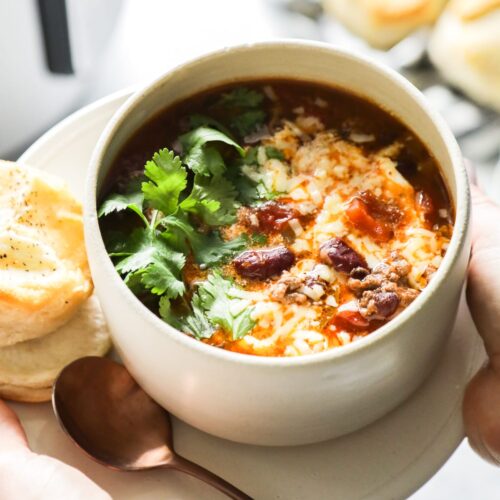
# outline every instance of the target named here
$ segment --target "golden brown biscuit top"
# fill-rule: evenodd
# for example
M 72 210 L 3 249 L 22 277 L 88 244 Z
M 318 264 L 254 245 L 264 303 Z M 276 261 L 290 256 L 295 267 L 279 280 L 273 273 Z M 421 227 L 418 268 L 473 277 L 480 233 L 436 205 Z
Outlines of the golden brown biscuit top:
M 384 22 L 391 22 L 403 20 L 417 16 L 426 15 L 428 11 L 432 11 L 444 3 L 444 0 L 359 0 L 372 14 L 377 19 Z
M 92 288 L 89 269 L 84 244 L 81 204 L 71 195 L 63 181 L 49 174 L 7 162 L 0 162 L 0 299 L 4 301 L 29 303 L 34 307 L 43 303 L 54 295 L 56 289 L 71 282 L 71 290 L 86 291 L 83 295 L 87 296 Z
M 460 17 L 463 22 L 469 22 L 480 18 L 488 14 L 497 9 L 500 9 L 500 0 L 453 0 L 451 7 L 454 12 Z

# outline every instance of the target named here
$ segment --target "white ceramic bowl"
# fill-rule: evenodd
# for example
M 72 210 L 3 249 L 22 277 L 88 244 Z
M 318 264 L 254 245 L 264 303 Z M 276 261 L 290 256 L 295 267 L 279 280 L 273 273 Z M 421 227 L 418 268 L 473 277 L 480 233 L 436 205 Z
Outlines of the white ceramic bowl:
M 465 275 L 470 246 L 467 230 L 470 210 L 470 198 L 467 177 L 458 145 L 445 123 L 411 84 L 396 73 L 360 57 L 324 44 L 293 41 L 276 41 L 221 50 L 177 67 L 132 96 L 113 117 L 100 138 L 91 161 L 85 195 L 85 230 L 87 249 L 95 284 L 118 351 L 130 372 L 147 392 L 174 415 L 203 431 L 235 441 L 264 445 L 294 445 L 321 441 L 359 429 L 387 413 L 403 401 L 422 383 L 438 360 L 453 324 Z M 115 156 L 124 143 L 146 121 L 169 104 L 226 81 L 281 77 L 316 81 L 340 87 L 369 98 L 402 119 L 428 146 L 440 163 L 456 209 L 455 229 L 447 254 L 430 284 L 414 302 L 396 318 L 369 336 L 347 346 L 321 353 L 292 358 L 271 358 L 238 354 L 204 344 L 170 327 L 144 307 L 129 290 L 116 272 L 105 250 L 96 215 L 96 196 Z

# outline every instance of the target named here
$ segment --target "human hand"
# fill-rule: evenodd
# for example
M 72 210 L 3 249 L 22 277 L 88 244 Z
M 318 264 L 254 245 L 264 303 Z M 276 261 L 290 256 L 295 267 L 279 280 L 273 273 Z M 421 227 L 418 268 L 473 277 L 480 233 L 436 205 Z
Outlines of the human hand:
M 5 500 L 31 499 L 44 500 L 111 500 L 110 496 L 78 470 L 55 459 L 47 456 L 36 454 L 29 449 L 26 436 L 16 415 L 5 403 L 0 400 L 0 499 Z
M 480 370 L 470 382 L 465 395 L 463 405 L 463 413 L 466 432 L 471 445 L 482 457 L 496 465 L 500 465 L 500 207 L 484 195 L 476 186 L 472 186 L 473 204 L 472 229 L 473 246 L 469 269 L 467 289 L 467 299 L 474 322 L 484 342 L 488 357 L 488 364 Z

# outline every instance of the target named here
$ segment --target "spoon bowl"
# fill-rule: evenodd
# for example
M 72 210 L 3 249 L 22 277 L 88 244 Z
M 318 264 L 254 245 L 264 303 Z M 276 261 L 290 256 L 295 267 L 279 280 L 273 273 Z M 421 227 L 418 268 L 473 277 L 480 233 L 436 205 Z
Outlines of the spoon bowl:
M 169 414 L 141 389 L 128 372 L 125 367 L 107 358 L 93 357 L 85 357 L 75 361 L 63 369 L 54 384 L 52 401 L 56 416 L 62 427 L 72 440 L 93 459 L 110 468 L 127 471 L 144 470 L 161 467 L 174 469 L 191 475 L 209 484 L 233 499 L 249 499 L 250 497 L 209 471 L 177 455 L 174 449 L 172 428 Z

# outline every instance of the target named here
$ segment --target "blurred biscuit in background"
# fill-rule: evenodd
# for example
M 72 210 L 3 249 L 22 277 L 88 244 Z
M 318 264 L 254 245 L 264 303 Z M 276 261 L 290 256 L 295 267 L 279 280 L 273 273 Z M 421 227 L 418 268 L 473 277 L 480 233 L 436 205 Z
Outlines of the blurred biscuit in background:
M 452 0 L 441 17 L 431 37 L 429 48 L 430 57 L 435 66 L 449 82 L 482 104 L 493 107 L 500 111 L 500 0 Z
M 372 46 L 382 49 L 388 49 L 400 41 L 413 31 L 420 27 L 434 23 L 448 0 L 323 0 L 324 8 L 355 34 L 363 38 Z

